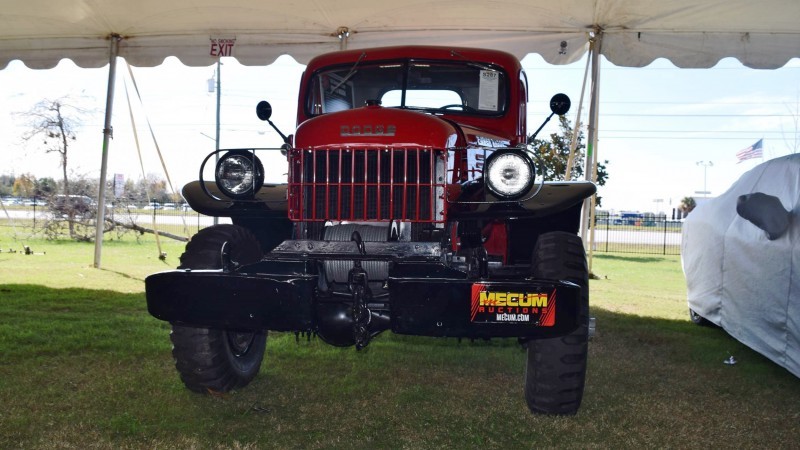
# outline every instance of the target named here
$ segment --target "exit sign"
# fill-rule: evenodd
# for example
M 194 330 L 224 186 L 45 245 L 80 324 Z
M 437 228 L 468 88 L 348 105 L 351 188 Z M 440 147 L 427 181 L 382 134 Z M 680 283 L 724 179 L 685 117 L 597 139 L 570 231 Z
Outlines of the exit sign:
M 210 37 L 210 56 L 214 57 L 233 56 L 233 51 L 236 38 L 228 38 Z

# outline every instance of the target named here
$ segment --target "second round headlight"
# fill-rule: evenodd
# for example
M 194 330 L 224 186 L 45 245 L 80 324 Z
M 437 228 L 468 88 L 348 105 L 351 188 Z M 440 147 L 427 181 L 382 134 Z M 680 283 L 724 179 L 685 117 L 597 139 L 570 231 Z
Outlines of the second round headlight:
M 237 150 L 226 153 L 218 162 L 215 171 L 215 180 L 219 188 L 226 196 L 237 199 L 250 197 L 262 187 L 264 179 L 264 173 L 263 166 L 259 159 L 249 151 L 241 150 Z
M 534 183 L 535 173 L 535 168 L 531 159 L 521 151 L 513 150 L 497 150 L 487 159 L 484 174 L 486 185 L 491 192 L 499 197 L 506 199 L 516 199 L 526 194 Z

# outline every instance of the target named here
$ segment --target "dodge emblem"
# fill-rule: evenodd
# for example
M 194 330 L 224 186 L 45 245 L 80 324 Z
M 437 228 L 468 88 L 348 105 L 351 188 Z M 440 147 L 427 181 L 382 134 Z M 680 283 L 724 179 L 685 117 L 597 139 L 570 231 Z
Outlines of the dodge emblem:
M 355 125 L 351 126 L 343 125 L 340 128 L 340 136 L 346 137 L 347 136 L 395 136 L 396 129 L 396 125 Z

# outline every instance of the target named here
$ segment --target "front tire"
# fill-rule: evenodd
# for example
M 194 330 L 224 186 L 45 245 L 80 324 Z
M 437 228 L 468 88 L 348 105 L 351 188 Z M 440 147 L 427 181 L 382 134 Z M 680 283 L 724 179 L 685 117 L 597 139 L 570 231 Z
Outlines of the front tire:
M 186 326 L 173 324 L 170 336 L 176 367 L 185 386 L 190 390 L 201 393 L 224 392 L 243 387 L 250 383 L 258 374 L 265 351 L 267 332 L 243 332 L 232 330 Z M 232 261 L 241 265 L 257 262 L 263 256 L 258 241 L 247 229 L 234 225 L 219 225 L 203 229 L 197 233 L 187 245 L 184 253 L 180 258 L 181 263 L 178 269 L 222 269 L 221 251 L 223 246 L 227 243 L 226 250 Z
M 588 287 L 588 272 L 585 254 L 581 238 L 573 234 L 562 232 L 551 232 L 540 235 L 533 252 L 532 267 L 533 275 L 538 278 L 573 282 L 581 287 L 580 306 L 578 321 L 579 325 L 575 331 L 563 337 L 528 341 L 527 347 L 527 360 L 525 374 L 525 398 L 530 411 L 535 414 L 572 415 L 576 414 L 580 406 L 584 390 L 588 351 L 589 304 Z

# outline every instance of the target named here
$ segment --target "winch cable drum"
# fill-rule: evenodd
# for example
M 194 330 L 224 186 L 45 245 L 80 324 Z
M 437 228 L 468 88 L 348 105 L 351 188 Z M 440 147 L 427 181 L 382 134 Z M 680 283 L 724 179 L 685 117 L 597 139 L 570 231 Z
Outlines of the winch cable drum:
M 363 242 L 386 242 L 388 239 L 391 223 L 371 225 L 349 223 L 327 226 L 324 230 L 324 240 L 333 241 L 350 241 L 354 231 L 358 232 Z M 348 276 L 355 263 L 351 260 L 326 260 L 323 265 L 329 282 L 348 283 Z M 388 279 L 388 261 L 373 261 L 369 260 L 361 263 L 362 268 L 367 272 L 367 276 L 370 281 L 383 281 Z

